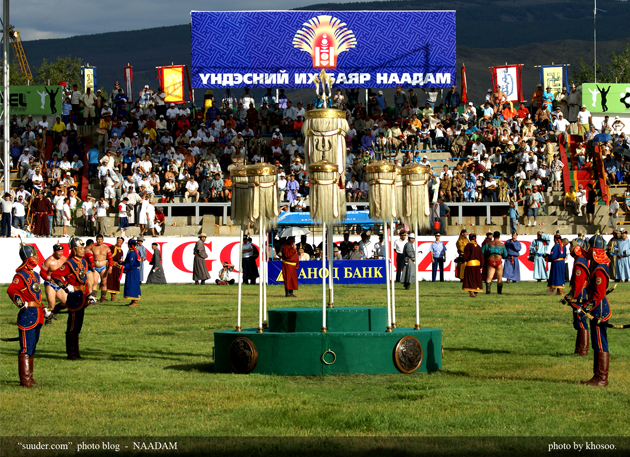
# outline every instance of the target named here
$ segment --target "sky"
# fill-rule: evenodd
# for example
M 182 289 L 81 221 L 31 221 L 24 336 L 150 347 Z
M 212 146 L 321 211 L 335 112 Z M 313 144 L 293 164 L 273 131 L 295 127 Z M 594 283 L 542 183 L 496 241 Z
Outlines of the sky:
M 237 0 L 232 2 L 213 0 L 111 0 L 104 2 L 97 2 L 93 0 L 11 0 L 9 14 L 10 24 L 20 31 L 23 41 L 52 38 L 60 38 L 81 35 L 185 24 L 190 22 L 190 11 L 241 11 L 265 9 L 270 10 L 285 10 L 320 3 L 316 0 Z M 350 0 L 335 0 L 339 3 L 348 3 Z

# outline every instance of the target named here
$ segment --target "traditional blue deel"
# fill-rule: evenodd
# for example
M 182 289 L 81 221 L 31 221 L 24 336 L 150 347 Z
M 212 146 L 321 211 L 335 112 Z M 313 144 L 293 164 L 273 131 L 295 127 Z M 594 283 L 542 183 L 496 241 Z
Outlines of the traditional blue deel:
M 333 284 L 385 284 L 385 260 L 353 260 L 349 261 L 333 261 Z M 322 275 L 328 276 L 328 270 L 322 270 L 322 261 L 304 261 L 299 263 L 299 267 L 297 271 L 298 279 L 298 284 L 322 284 Z M 282 262 L 276 261 L 268 262 L 268 285 L 275 285 L 284 284 L 282 273 Z
M 334 88 L 387 88 L 400 84 L 404 87 L 446 88 L 456 84 L 456 28 L 455 11 L 339 11 L 333 12 L 303 11 L 203 12 L 191 11 L 192 84 L 194 88 L 253 87 L 314 88 L 312 80 L 323 69 L 335 78 Z

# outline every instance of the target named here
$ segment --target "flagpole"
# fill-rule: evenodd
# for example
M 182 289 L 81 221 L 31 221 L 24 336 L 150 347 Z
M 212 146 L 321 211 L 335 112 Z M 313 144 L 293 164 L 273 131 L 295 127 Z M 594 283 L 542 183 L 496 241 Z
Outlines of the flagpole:
M 239 332 L 241 331 L 241 319 L 242 297 L 242 287 L 243 265 L 242 257 L 243 253 L 243 240 L 244 232 L 241 224 L 240 234 L 239 253 L 239 265 L 238 288 L 237 315 L 237 322 L 236 331 Z
M 262 252 L 263 256 L 262 261 L 264 262 L 262 270 L 263 274 L 263 320 L 262 327 L 267 329 L 267 277 L 268 273 L 267 269 L 268 263 L 267 264 L 268 256 L 267 250 L 268 238 L 267 240 L 268 234 L 265 229 L 264 238 L 264 244 L 262 248 Z
M 263 333 L 263 286 L 264 272 L 262 267 L 264 266 L 263 258 L 264 254 L 262 251 L 263 239 L 262 240 L 264 229 L 263 218 L 262 213 L 259 217 L 259 313 L 258 326 L 257 333 Z
M 327 330 L 326 307 L 326 279 L 325 275 L 326 267 L 326 223 L 323 223 L 322 228 L 322 274 L 322 323 L 322 327 L 321 332 L 326 334 Z
M 417 260 L 418 254 L 418 248 L 419 244 L 418 239 L 418 227 L 417 222 L 414 227 L 416 239 L 414 241 L 415 259 L 414 263 L 413 268 L 415 268 L 415 296 L 416 318 L 416 323 L 414 327 L 415 330 L 421 330 L 420 321 L 419 298 L 419 284 L 417 276 L 418 274 L 418 264 Z
M 4 185 L 4 193 L 8 192 L 10 188 L 10 111 L 9 100 L 10 96 L 9 79 L 9 26 L 9 0 L 3 0 L 3 117 L 4 121 L 3 132 L 3 143 L 4 153 L 3 157 Z
M 394 248 L 394 244 L 392 241 L 391 246 L 391 301 L 392 299 L 391 306 L 391 314 L 392 312 L 391 321 L 391 328 L 397 328 L 396 320 L 395 303 L 395 288 L 396 280 L 395 282 L 394 259 L 394 255 L 395 253 Z M 393 238 L 394 232 L 394 223 L 393 220 L 390 224 L 390 230 Z M 396 268 L 400 268 L 399 264 Z
M 392 323 L 391 302 L 390 279 L 391 278 L 389 260 L 390 260 L 389 251 L 389 246 L 390 236 L 388 236 L 389 228 L 387 222 L 384 222 L 384 229 L 385 255 L 386 269 L 385 267 L 387 290 L 387 323 L 386 332 L 391 332 L 392 330 L 391 321 Z
M 333 230 L 329 229 L 327 233 L 327 245 L 328 251 L 327 250 L 328 263 L 328 277 L 329 291 L 329 295 L 328 308 L 334 308 L 334 291 L 333 276 L 334 270 L 333 265 L 334 257 L 333 246 L 334 248 L 333 237 Z

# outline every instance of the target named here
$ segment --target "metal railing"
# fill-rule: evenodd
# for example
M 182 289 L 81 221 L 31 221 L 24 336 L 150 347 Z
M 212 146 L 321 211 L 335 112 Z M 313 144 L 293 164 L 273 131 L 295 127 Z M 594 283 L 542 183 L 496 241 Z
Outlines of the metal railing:
M 164 207 L 167 208 L 167 220 L 168 225 L 171 225 L 172 209 L 174 207 L 180 208 L 189 207 L 194 207 L 195 211 L 195 225 L 199 225 L 199 221 L 200 217 L 199 208 L 203 206 L 204 207 L 222 207 L 222 225 L 227 225 L 228 212 L 228 208 L 231 206 L 231 202 L 208 202 L 210 203 L 202 202 L 182 202 L 180 203 L 157 203 L 156 206 Z

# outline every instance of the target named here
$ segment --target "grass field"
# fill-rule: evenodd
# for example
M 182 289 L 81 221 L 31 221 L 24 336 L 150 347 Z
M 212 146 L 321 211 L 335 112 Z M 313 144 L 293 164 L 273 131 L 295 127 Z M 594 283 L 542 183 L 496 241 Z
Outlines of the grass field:
M 630 330 L 610 330 L 610 385 L 606 388 L 583 387 L 577 381 L 591 377 L 592 359 L 572 356 L 575 338 L 570 310 L 548 295 L 543 283 L 506 284 L 503 294 L 469 299 L 458 283 L 421 283 L 422 325 L 443 329 L 443 370 L 430 374 L 366 376 L 292 377 L 214 374 L 212 361 L 213 331 L 235 327 L 237 287 L 179 285 L 144 286 L 140 308 L 126 308 L 121 301 L 88 308 L 81 337 L 82 361 L 66 361 L 64 333 L 66 317 L 43 329 L 35 359 L 35 377 L 40 386 L 31 390 L 20 387 L 17 372 L 17 342 L 0 345 L 1 435 L 58 436 L 87 434 L 98 436 L 415 436 L 574 436 L 581 431 L 594 436 L 630 436 Z M 334 292 L 337 305 L 384 305 L 383 286 L 338 286 Z M 285 299 L 283 287 L 269 287 L 270 308 L 320 305 L 320 286 L 301 286 L 296 300 Z M 609 296 L 613 311 L 612 322 L 630 323 L 630 285 L 622 284 Z M 1 328 L 3 337 L 16 336 L 15 308 L 7 299 L 6 286 L 1 286 Z M 413 327 L 413 291 L 397 290 L 398 325 Z M 244 287 L 244 327 L 256 326 L 258 288 Z M 18 431 L 13 419 L 20 417 Z

